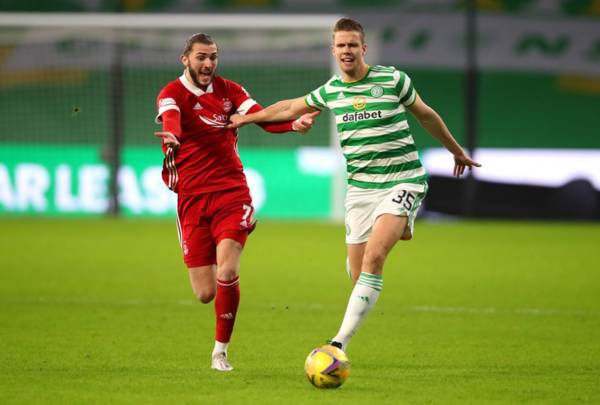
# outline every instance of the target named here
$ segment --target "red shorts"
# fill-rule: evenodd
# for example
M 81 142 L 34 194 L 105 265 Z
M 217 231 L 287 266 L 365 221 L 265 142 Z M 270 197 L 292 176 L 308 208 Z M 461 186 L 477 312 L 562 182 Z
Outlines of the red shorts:
M 178 226 L 179 238 L 183 254 L 184 261 L 188 268 L 204 266 L 216 264 L 216 247 L 222 239 L 232 239 L 244 246 L 248 235 L 255 228 L 254 210 L 248 187 L 237 188 L 201 194 L 184 196 L 178 194 Z

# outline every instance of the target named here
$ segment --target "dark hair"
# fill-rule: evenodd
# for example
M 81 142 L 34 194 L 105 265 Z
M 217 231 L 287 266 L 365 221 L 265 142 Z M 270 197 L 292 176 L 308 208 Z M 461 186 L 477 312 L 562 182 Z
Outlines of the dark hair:
M 334 34 L 339 31 L 354 31 L 359 32 L 361 40 L 364 44 L 365 34 L 362 25 L 358 21 L 348 18 L 343 18 L 338 20 L 335 25 L 333 31 Z
M 208 45 L 216 44 L 214 40 L 213 40 L 211 36 L 204 33 L 196 33 L 189 37 L 186 42 L 183 54 L 186 55 L 190 52 L 194 44 L 197 43 Z

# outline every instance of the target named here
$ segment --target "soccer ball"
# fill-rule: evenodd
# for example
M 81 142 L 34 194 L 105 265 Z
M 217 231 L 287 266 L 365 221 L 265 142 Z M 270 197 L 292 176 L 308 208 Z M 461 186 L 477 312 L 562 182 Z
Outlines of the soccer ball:
M 350 372 L 350 362 L 347 356 L 343 351 L 332 345 L 325 345 L 312 350 L 309 354 L 305 362 L 305 372 L 308 379 L 316 388 L 336 388 L 342 385 L 348 377 Z

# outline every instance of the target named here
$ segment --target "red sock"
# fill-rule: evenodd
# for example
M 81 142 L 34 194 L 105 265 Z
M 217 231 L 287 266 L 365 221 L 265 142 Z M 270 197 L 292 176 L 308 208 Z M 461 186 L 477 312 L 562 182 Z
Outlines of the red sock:
M 236 277 L 235 279 L 227 281 L 217 280 L 217 290 L 215 300 L 216 330 L 215 340 L 216 340 L 222 343 L 229 343 L 232 334 L 240 298 L 239 277 Z

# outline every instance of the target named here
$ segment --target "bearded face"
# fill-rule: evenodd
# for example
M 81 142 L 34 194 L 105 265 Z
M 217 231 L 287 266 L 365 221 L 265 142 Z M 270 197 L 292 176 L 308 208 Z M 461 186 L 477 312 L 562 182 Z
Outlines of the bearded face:
M 202 89 L 206 89 L 211 83 L 215 75 L 218 63 L 218 56 L 216 44 L 209 44 L 195 43 L 188 54 L 182 56 L 182 62 L 187 69 L 189 77 L 196 86 Z

